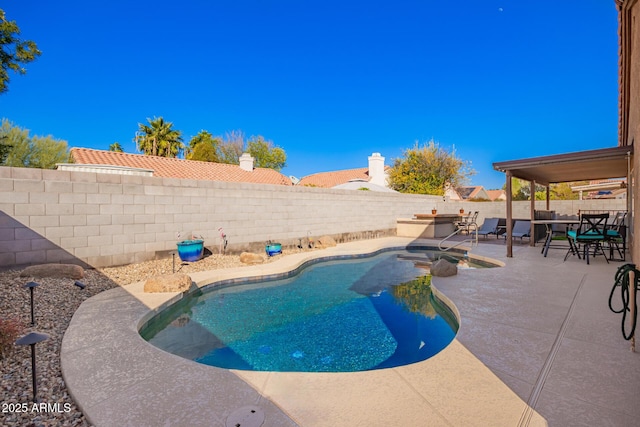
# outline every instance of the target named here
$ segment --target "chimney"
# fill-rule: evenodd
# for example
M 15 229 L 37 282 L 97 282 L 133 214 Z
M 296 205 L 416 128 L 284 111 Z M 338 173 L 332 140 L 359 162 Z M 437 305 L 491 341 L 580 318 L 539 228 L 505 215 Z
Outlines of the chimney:
M 381 186 L 386 187 L 386 180 L 384 168 L 384 164 L 385 158 L 379 153 L 374 153 L 368 157 L 369 181 L 374 184 Z
M 243 153 L 239 159 L 239 165 L 241 169 L 250 172 L 254 171 L 253 170 L 253 166 L 254 158 L 248 153 Z

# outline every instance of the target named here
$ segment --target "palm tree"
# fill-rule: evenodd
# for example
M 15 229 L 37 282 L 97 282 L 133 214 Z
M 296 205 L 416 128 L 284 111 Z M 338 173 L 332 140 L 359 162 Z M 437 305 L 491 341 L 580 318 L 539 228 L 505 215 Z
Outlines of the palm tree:
M 109 151 L 116 152 L 122 152 L 124 151 L 122 147 L 118 142 L 114 142 L 113 144 L 110 144 L 109 149 Z
M 138 123 L 139 129 L 135 138 L 138 149 L 147 155 L 161 156 L 166 157 L 176 157 L 181 154 L 184 149 L 184 145 L 182 142 L 181 132 L 172 128 L 173 122 L 165 122 L 163 118 L 159 117 L 160 118 L 148 119 L 149 125 Z

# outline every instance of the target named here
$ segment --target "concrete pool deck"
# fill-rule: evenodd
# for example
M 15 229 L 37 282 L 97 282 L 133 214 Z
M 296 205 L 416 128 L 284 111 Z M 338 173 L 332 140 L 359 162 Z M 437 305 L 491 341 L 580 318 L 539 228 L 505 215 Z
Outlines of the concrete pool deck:
M 620 330 L 621 315 L 610 312 L 607 303 L 615 272 L 622 263 L 606 263 L 600 256 L 587 265 L 573 256 L 563 263 L 564 251 L 552 250 L 546 259 L 540 253 L 540 247 L 514 246 L 514 258 L 506 258 L 505 244 L 481 244 L 470 253 L 504 262 L 505 268 L 462 270 L 451 278 L 434 278 L 433 285 L 457 307 L 461 320 L 457 337 L 445 350 L 425 361 L 397 368 L 353 373 L 290 373 L 237 371 L 205 366 L 159 350 L 142 339 L 137 330 L 158 309 L 180 298 L 181 294 L 144 294 L 141 283 L 106 291 L 84 302 L 75 314 L 64 337 L 61 350 L 62 371 L 68 389 L 88 420 L 96 426 L 155 426 L 159 425 L 226 426 L 229 415 L 242 408 L 255 408 L 265 416 L 263 426 L 548 426 L 627 426 L 640 424 L 640 353 L 632 353 Z M 381 248 L 418 243 L 436 246 L 437 242 L 396 237 L 346 243 L 333 248 L 290 255 L 270 264 L 190 274 L 197 285 L 249 276 L 262 276 L 289 271 L 310 258 L 371 252 Z

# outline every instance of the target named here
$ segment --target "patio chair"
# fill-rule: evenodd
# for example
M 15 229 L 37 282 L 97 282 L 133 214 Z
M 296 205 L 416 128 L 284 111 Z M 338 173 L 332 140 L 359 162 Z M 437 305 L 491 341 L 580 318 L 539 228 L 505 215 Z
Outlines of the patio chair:
M 626 230 L 625 219 L 627 214 L 626 210 L 621 212 L 617 212 L 611 225 L 607 226 L 606 233 L 606 240 L 609 246 L 609 260 L 626 261 Z M 620 258 L 613 259 L 614 248 L 619 253 Z M 619 246 L 622 245 L 622 248 Z
M 512 237 L 518 237 L 522 240 L 523 237 L 531 238 L 530 233 L 531 226 L 531 222 L 526 220 L 516 220 L 513 227 L 512 232 Z M 506 241 L 506 232 L 504 235 Z
M 585 214 L 581 215 L 581 222 L 579 226 L 576 230 L 567 230 L 567 236 L 569 241 L 570 247 L 564 258 L 565 262 L 570 253 L 576 255 L 580 258 L 580 248 L 582 247 L 583 255 L 589 265 L 589 253 L 592 245 L 593 247 L 593 256 L 595 257 L 599 249 L 608 264 L 609 261 L 604 253 L 603 244 L 606 239 L 607 230 L 606 223 L 609 217 L 608 213 L 602 214 Z
M 567 234 L 567 230 L 571 227 L 566 224 L 552 224 L 551 227 L 551 231 L 552 237 L 556 237 L 561 236 L 566 238 Z M 579 220 L 579 216 L 575 215 L 561 215 L 553 214 L 553 220 L 563 220 L 565 219 L 570 220 L 572 219 Z
M 483 223 L 477 231 L 477 234 L 480 235 L 486 236 L 490 234 L 496 234 L 497 238 L 497 233 L 499 218 L 486 218 Z
M 476 211 L 473 213 L 469 212 L 468 216 L 463 217 L 461 221 L 456 222 L 455 224 L 460 232 L 464 232 L 469 235 L 471 224 L 476 224 L 477 217 L 479 213 L 480 212 Z

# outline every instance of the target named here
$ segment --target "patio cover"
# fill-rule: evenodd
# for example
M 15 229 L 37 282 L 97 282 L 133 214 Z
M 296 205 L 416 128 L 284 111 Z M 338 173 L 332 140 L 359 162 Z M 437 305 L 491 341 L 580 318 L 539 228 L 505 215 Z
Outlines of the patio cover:
M 512 176 L 529 181 L 534 181 L 538 184 L 547 186 L 552 183 L 627 177 L 627 155 L 633 153 L 633 146 L 622 146 L 618 147 L 576 152 L 540 157 L 493 163 L 494 169 L 505 173 L 510 172 Z
M 507 241 L 507 257 L 512 257 L 512 205 L 511 178 L 514 177 L 526 180 L 531 182 L 532 192 L 535 184 L 547 185 L 547 209 L 549 209 L 549 195 L 548 188 L 549 184 L 554 183 L 626 177 L 628 183 L 631 158 L 633 151 L 633 146 L 619 146 L 615 147 L 554 155 L 493 163 L 494 169 L 506 173 L 507 199 L 506 211 Z M 534 215 L 535 200 L 531 199 L 531 219 Z M 531 245 L 535 244 L 535 240 L 531 238 Z M 626 200 L 631 203 L 629 195 Z

